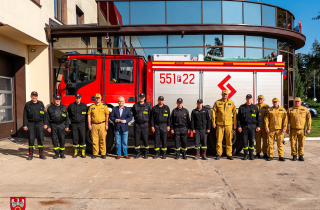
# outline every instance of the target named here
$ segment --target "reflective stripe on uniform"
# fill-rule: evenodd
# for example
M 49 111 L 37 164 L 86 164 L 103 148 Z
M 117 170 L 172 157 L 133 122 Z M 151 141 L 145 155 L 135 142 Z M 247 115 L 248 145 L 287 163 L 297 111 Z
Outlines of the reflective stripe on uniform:
M 80 147 L 86 147 L 86 143 L 85 145 L 80 145 Z
M 160 150 L 160 148 L 154 148 L 155 152 L 156 151 Z
M 162 151 L 166 151 L 168 149 L 166 148 L 161 148 Z
M 60 148 L 58 147 L 53 147 L 53 150 L 58 150 Z
M 45 147 L 42 145 L 38 145 L 38 149 L 39 148 Z M 34 147 L 34 146 L 33 145 L 33 147 Z
M 73 147 L 79 147 L 79 145 L 73 145 Z
M 207 146 L 201 146 L 201 149 L 207 149 Z
M 65 148 L 58 148 L 61 150 L 65 150 Z
M 176 149 L 178 148 L 176 148 L 173 150 L 180 151 L 180 148 Z
M 136 147 L 134 148 L 136 149 L 140 149 L 140 146 Z
M 247 150 L 249 148 L 247 147 L 243 147 L 244 150 Z
M 34 146 L 29 146 L 29 148 L 34 148 Z
M 188 149 L 186 148 L 182 148 L 180 149 L 186 151 Z
M 253 150 L 255 148 L 253 147 L 248 147 L 248 148 Z
M 200 147 L 195 147 L 195 149 L 200 149 Z
M 149 146 L 143 148 L 148 149 L 149 149 Z

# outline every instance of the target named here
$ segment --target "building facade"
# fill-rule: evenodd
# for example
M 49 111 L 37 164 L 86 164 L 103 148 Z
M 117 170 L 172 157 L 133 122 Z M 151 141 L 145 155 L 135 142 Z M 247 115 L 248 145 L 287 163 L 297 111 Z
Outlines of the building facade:
M 50 64 L 49 56 L 51 52 L 49 48 L 51 40 L 48 40 L 44 28 L 54 26 L 56 27 L 69 24 L 76 24 L 97 23 L 97 3 L 93 0 L 28 0 L 24 1 L 16 0 L 10 1 L 1 1 L 0 16 L 0 139 L 14 135 L 19 136 L 26 136 L 25 132 L 22 132 L 22 124 L 24 105 L 30 98 L 31 91 L 37 91 L 39 95 L 39 100 L 43 101 L 46 107 L 50 104 L 51 95 L 49 82 Z

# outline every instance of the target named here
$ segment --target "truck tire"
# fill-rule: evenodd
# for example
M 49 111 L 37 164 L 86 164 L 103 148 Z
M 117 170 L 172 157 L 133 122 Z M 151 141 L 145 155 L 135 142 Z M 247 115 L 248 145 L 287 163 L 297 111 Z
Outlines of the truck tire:
M 242 151 L 243 145 L 243 141 L 239 132 L 235 130 L 233 130 L 232 147 L 232 154 L 235 155 Z M 216 129 L 211 128 L 211 130 L 208 136 L 208 149 L 214 154 L 216 154 Z M 226 141 L 224 136 L 222 144 L 223 148 L 223 154 L 226 154 Z
M 113 124 L 109 123 L 109 128 L 107 132 L 106 141 L 106 148 L 107 153 L 109 153 L 115 148 L 116 142 L 114 135 L 113 128 Z M 91 131 L 88 129 L 87 128 L 86 135 L 86 150 L 87 152 L 92 154 L 92 140 Z

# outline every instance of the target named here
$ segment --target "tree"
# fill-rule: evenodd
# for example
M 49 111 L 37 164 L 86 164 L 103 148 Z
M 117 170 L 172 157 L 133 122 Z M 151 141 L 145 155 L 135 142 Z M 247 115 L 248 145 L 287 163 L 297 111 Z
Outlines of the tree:
M 305 86 L 304 82 L 301 81 L 301 76 L 300 72 L 298 68 L 298 61 L 299 63 L 298 58 L 299 60 L 298 56 L 296 59 L 295 74 L 295 93 L 297 97 L 299 97 L 303 100 L 305 100 L 304 91 L 305 93 Z

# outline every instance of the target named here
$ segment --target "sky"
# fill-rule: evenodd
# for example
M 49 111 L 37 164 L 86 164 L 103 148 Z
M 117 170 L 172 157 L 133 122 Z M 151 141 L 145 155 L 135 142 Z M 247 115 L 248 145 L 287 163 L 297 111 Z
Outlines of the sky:
M 311 48 L 314 41 L 316 39 L 320 42 L 320 20 L 312 20 L 312 18 L 318 16 L 320 11 L 320 0 L 252 0 L 250 1 L 262 2 L 278 6 L 288 10 L 295 16 L 295 24 L 296 26 L 301 19 L 302 23 L 302 32 L 306 37 L 306 42 L 304 47 L 299 49 L 294 52 L 297 53 L 307 53 L 311 51 Z

